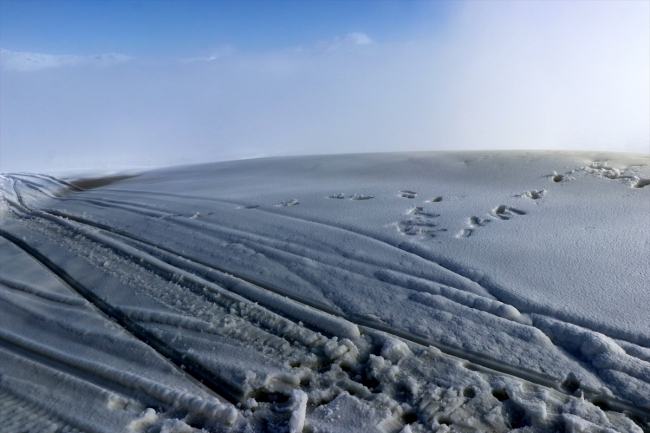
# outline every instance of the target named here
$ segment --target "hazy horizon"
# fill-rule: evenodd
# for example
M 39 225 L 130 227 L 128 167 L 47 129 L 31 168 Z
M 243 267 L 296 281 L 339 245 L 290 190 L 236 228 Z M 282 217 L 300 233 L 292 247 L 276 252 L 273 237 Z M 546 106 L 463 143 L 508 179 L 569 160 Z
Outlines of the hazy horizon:
M 127 166 L 161 166 L 269 156 L 344 153 L 443 150 L 584 150 L 650 153 L 650 2 L 390 2 L 376 3 L 288 2 L 94 3 L 56 2 L 20 2 L 1 0 L 0 168 L 1 172 L 117 168 Z

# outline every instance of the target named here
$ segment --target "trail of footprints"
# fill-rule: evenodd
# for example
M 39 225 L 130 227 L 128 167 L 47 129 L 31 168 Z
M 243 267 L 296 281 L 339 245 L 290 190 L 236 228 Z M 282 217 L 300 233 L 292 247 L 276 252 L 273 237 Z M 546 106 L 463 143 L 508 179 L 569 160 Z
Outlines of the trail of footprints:
M 407 236 L 432 237 L 448 230 L 439 227 L 435 219 L 441 215 L 425 209 L 424 206 L 410 206 L 405 213 L 406 217 L 394 223 L 400 233 Z M 629 180 L 632 188 L 643 188 L 650 185 L 650 179 L 640 177 L 628 168 L 622 171 L 609 166 L 606 162 L 598 161 L 587 166 L 572 170 L 564 174 L 554 171 L 545 177 L 555 183 L 563 183 L 574 179 L 571 175 L 577 171 L 585 171 L 590 174 L 611 179 Z M 488 212 L 484 217 L 474 216 L 466 218 L 466 227 L 456 233 L 455 238 L 466 238 L 472 236 L 476 230 L 486 226 L 492 221 L 507 221 L 516 217 L 526 215 L 526 212 L 511 206 L 500 204 Z M 335 193 L 327 196 L 328 199 L 363 201 L 376 198 L 372 195 L 358 194 L 347 195 L 343 193 Z M 548 192 L 544 189 L 534 189 L 513 196 L 519 198 L 525 198 L 536 200 L 543 198 Z M 398 196 L 408 200 L 417 199 L 418 192 L 408 189 L 398 190 Z M 294 198 L 274 205 L 278 207 L 288 207 L 298 205 L 299 201 Z M 423 201 L 426 203 L 437 203 L 443 200 L 443 196 L 436 196 Z M 259 208 L 259 205 L 247 205 L 238 207 L 244 209 L 252 209 Z
M 471 236 L 476 229 L 486 226 L 490 222 L 494 220 L 500 220 L 505 221 L 510 219 L 515 216 L 526 215 L 526 212 L 506 205 L 499 205 L 493 209 L 487 214 L 488 218 L 483 218 L 476 216 L 471 216 L 467 221 L 468 228 L 463 229 L 457 233 L 456 238 L 465 238 Z
M 400 233 L 409 236 L 432 237 L 439 233 L 446 232 L 446 228 L 439 228 L 435 220 L 440 214 L 427 210 L 422 206 L 413 206 L 406 210 L 407 217 L 394 223 Z M 487 218 L 472 216 L 467 219 L 468 228 L 463 229 L 457 233 L 456 238 L 470 237 L 475 229 L 484 226 L 493 219 L 502 220 L 509 220 L 512 216 L 525 215 L 524 211 L 505 205 L 499 205 L 490 211 Z M 328 199 L 335 199 L 342 200 L 346 199 L 360 201 L 373 199 L 374 195 L 354 194 L 347 196 L 343 193 L 336 193 L 327 196 Z M 525 197 L 536 200 L 541 198 L 547 190 L 530 190 L 516 197 Z M 398 196 L 407 199 L 416 199 L 418 192 L 411 190 L 406 189 L 398 191 Z M 297 205 L 301 202 L 294 198 L 274 205 L 277 207 L 288 207 Z M 436 196 L 423 201 L 427 203 L 438 203 L 443 200 L 443 196 Z M 259 205 L 245 205 L 237 208 L 242 209 L 252 209 L 259 208 Z M 554 172 L 560 179 L 553 181 L 560 182 L 562 177 Z
M 410 236 L 419 236 L 432 237 L 439 233 L 448 231 L 443 228 L 438 228 L 434 219 L 441 215 L 427 210 L 421 206 L 414 206 L 408 209 L 406 213 L 409 217 L 395 223 L 400 233 Z M 505 221 L 517 216 L 525 215 L 526 212 L 510 206 L 500 205 L 491 210 L 487 215 L 487 219 L 476 216 L 468 217 L 467 222 L 469 227 L 461 230 L 456 235 L 457 238 L 465 238 L 471 236 L 475 229 L 485 226 L 492 220 L 500 220 Z M 545 190 L 531 190 L 520 195 L 517 197 L 525 197 L 536 200 L 542 197 L 546 192 Z M 408 199 L 413 199 L 417 196 L 417 192 L 410 190 L 400 190 L 398 196 Z M 439 196 L 426 200 L 425 203 L 436 203 L 442 201 L 442 196 Z

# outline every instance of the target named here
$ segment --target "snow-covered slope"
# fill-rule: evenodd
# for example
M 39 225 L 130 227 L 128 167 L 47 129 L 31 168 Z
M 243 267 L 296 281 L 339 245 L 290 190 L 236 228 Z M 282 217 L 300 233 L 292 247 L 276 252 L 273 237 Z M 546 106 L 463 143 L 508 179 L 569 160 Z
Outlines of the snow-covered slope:
M 108 179 L 64 180 L 37 174 L 9 174 L 2 177 L 0 300 L 0 406 L 22 407 L 12 422 L 19 427 L 27 419 L 88 431 L 183 431 L 201 427 L 209 431 L 505 431 L 522 427 L 537 431 L 639 431 L 650 427 L 650 227 L 650 159 L 647 155 L 591 153 L 512 152 L 458 152 L 454 153 L 406 153 L 272 158 L 170 168 Z

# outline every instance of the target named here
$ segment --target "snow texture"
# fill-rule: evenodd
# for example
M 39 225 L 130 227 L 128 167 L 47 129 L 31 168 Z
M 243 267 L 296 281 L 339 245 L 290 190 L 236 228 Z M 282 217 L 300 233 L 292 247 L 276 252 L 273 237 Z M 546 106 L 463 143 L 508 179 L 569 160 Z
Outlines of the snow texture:
M 650 157 L 636 154 L 521 152 L 445 152 L 292 157 L 237 161 L 171 168 L 109 177 L 58 178 L 43 174 L 11 173 L 0 178 L 0 431 L 97 432 L 405 432 L 650 432 L 650 231 Z

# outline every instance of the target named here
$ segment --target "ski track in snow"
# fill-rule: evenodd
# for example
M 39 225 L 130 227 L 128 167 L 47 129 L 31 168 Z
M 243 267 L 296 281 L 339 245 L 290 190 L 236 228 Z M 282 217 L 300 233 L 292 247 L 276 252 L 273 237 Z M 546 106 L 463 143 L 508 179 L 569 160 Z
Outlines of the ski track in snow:
M 399 189 L 396 199 L 413 203 L 395 221 L 372 228 L 300 212 L 312 202 L 295 192 L 273 199 L 198 196 L 115 187 L 120 178 L 104 181 L 84 178 L 85 185 L 102 187 L 87 190 L 47 175 L 15 174 L 0 178 L 3 200 L 0 210 L 0 360 L 0 431 L 306 431 L 373 431 L 396 432 L 453 431 L 508 431 L 523 427 L 538 431 L 650 431 L 650 337 L 513 298 L 492 280 L 432 251 L 431 242 L 473 243 L 479 234 L 501 233 L 510 224 L 523 224 L 560 192 L 548 187 L 510 195 L 519 201 L 485 207 L 484 213 L 458 220 L 460 231 L 445 218 L 446 207 L 465 198 L 448 193 L 419 202 L 417 189 Z M 638 191 L 648 185 L 637 164 L 620 169 L 598 160 L 559 174 L 539 174 L 539 188 L 547 177 L 560 188 L 598 177 Z M 382 205 L 390 194 L 321 194 L 319 200 L 345 199 Z M 381 230 L 393 226 L 397 233 Z

